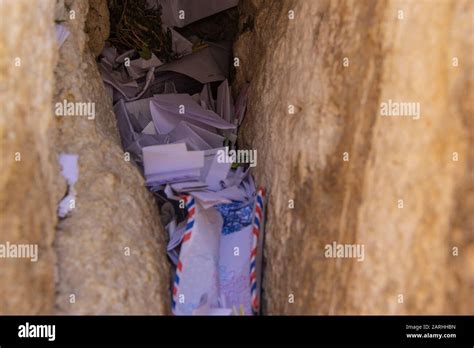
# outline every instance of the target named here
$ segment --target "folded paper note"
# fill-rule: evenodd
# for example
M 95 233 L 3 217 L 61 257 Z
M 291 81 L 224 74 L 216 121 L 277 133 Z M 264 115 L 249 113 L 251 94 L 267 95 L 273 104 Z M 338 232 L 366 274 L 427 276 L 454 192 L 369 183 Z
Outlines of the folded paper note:
M 196 179 L 200 178 L 200 171 L 204 164 L 204 153 L 201 151 L 187 151 L 185 144 L 181 143 L 179 144 L 157 145 L 143 148 L 143 153 L 144 173 L 146 177 L 146 181 L 149 185 L 153 184 L 158 185 L 170 182 L 177 182 Z
M 210 208 L 205 210 L 189 195 L 186 204 L 188 215 L 186 229 L 182 239 L 180 254 L 175 276 L 173 289 L 172 308 L 174 314 L 179 315 L 191 315 L 195 309 L 199 308 L 201 303 L 201 299 L 203 295 L 207 296 L 207 302 L 211 308 L 219 308 L 219 286 L 218 270 L 219 250 L 219 237 L 220 233 L 219 226 L 221 226 L 223 221 L 219 212 L 214 208 Z
M 216 44 L 212 43 L 208 43 L 206 47 L 175 61 L 163 65 L 157 68 L 157 71 L 172 71 L 186 75 L 204 84 L 206 83 L 225 80 L 228 76 L 228 67 L 227 63 L 230 56 L 230 50 L 231 46 L 227 43 Z
M 254 202 L 235 203 L 220 205 L 216 207 L 222 215 L 224 221 L 221 231 L 219 250 L 219 280 L 220 294 L 225 297 L 225 304 L 231 308 L 235 307 L 238 308 L 242 306 L 246 315 L 252 315 L 251 300 L 250 263 L 250 259 L 252 244 L 252 222 Z
M 158 0 L 148 0 L 148 3 L 153 6 L 160 4 L 162 7 L 162 18 L 163 22 L 170 26 L 178 27 L 182 27 L 206 17 L 211 16 L 217 13 L 236 6 L 238 5 L 238 0 Z
M 177 124 L 169 134 L 170 142 L 175 142 L 181 140 L 185 142 L 191 150 L 207 150 L 222 146 L 224 141 L 224 137 L 200 127 L 186 121 L 182 121 Z
M 251 315 L 259 312 L 259 290 L 261 262 L 261 249 L 263 232 L 263 191 L 261 190 L 251 200 L 242 202 L 233 202 L 205 208 L 194 198 L 194 194 L 185 197 L 187 213 L 186 227 L 182 239 L 173 288 L 173 298 L 172 303 L 173 313 L 177 315 L 208 314 L 219 309 L 227 311 L 218 311 L 214 313 Z M 172 245 L 176 247 L 176 239 Z
M 57 43 L 58 43 L 59 47 L 61 47 L 70 34 L 69 30 L 62 24 L 56 24 L 55 27 Z
M 228 122 L 219 117 L 216 113 L 210 110 L 206 110 L 194 101 L 190 95 L 186 94 L 164 94 L 155 96 L 150 102 L 150 111 L 156 128 L 159 134 L 168 134 L 182 121 L 186 121 L 205 129 L 212 130 L 212 128 L 225 129 L 234 129 L 236 126 Z
M 75 197 L 76 193 L 74 187 L 75 183 L 77 182 L 79 173 L 78 162 L 78 155 L 74 154 L 67 154 L 61 153 L 59 157 L 59 161 L 61 165 L 62 169 L 62 175 L 66 180 L 68 187 L 67 195 L 63 198 L 59 204 L 58 213 L 59 218 L 65 218 L 70 211 L 74 208 L 75 204 Z

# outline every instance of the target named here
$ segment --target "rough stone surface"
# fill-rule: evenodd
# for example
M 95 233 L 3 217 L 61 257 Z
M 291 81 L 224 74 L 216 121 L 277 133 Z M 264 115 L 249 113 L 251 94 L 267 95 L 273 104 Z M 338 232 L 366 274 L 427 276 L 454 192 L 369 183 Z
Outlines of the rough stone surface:
M 474 290 L 474 162 L 474 153 L 472 149 L 474 142 L 474 103 L 472 99 L 474 86 L 474 67 L 473 58 L 474 36 L 466 34 L 473 31 L 472 16 L 474 9 L 472 2 L 462 2 L 452 9 L 453 23 L 458 23 L 449 32 L 450 50 L 459 60 L 464 62 L 463 69 L 456 70 L 454 74 L 450 74 L 447 86 L 450 97 L 449 112 L 461 120 L 464 129 L 468 136 L 468 147 L 463 159 L 466 169 L 457 179 L 454 197 L 456 197 L 455 208 L 456 214 L 451 215 L 451 226 L 448 241 L 450 245 L 458 247 L 460 251 L 458 257 L 448 259 L 450 270 L 448 274 L 448 286 L 449 296 L 447 306 L 447 313 L 473 314 L 474 310 L 473 298 Z
M 95 102 L 96 114 L 94 121 L 83 117 L 57 117 L 57 133 L 56 144 L 58 151 L 79 154 L 79 179 L 75 186 L 77 193 L 76 206 L 71 215 L 59 223 L 55 242 L 58 258 L 58 278 L 56 303 L 58 313 L 83 314 L 168 314 L 170 310 L 169 271 L 166 253 L 165 234 L 160 224 L 158 208 L 152 196 L 145 188 L 144 181 L 137 168 L 125 160 L 121 147 L 111 103 L 107 95 L 95 62 L 86 44 L 87 39 L 84 29 L 88 3 L 74 0 L 69 7 L 76 12 L 76 19 L 66 22 L 73 35 L 65 43 L 60 52 L 59 62 L 55 72 L 57 84 L 53 102 L 71 101 L 80 102 Z M 71 303 L 71 294 L 75 295 L 75 303 Z
M 244 0 L 241 4 L 241 35 L 234 48 L 240 60 L 235 88 L 250 80 L 253 91 L 239 143 L 258 150 L 257 183 L 269 189 L 264 285 L 264 314 L 474 314 L 474 247 L 473 222 L 474 194 L 472 136 L 474 106 L 472 100 L 474 75 L 472 1 L 442 1 Z M 39 244 L 39 260 L 35 263 L 22 259 L 0 259 L 0 314 L 169 314 L 169 271 L 165 253 L 165 239 L 154 200 L 144 187 L 142 178 L 132 164 L 124 160 L 111 107 L 93 59 L 105 40 L 103 1 L 91 1 L 93 11 L 87 19 L 88 2 L 84 0 L 48 1 L 0 0 L 0 242 Z M 60 151 L 80 154 L 76 207 L 70 216 L 58 222 L 56 214 L 57 204 L 67 190 L 56 158 Z M 379 117 L 379 104 L 388 100 L 421 102 L 421 120 Z M 324 246 L 335 241 L 339 243 L 362 243 L 365 247 L 365 261 L 324 258 Z M 84 117 L 55 117 L 53 105 L 62 100 L 97 103 L 95 120 Z M 71 34 L 58 53 L 53 20 L 64 20 Z M 452 67 L 453 56 L 458 58 L 459 67 Z M 295 20 L 287 17 L 290 10 L 295 10 Z M 349 67 L 342 66 L 344 57 L 349 57 Z M 295 114 L 287 113 L 290 104 L 295 106 Z M 403 10 L 404 20 L 397 19 L 398 10 Z M 69 10 L 75 11 L 76 19 L 68 18 Z M 294 200 L 295 209 L 288 209 L 289 200 Z M 21 66 L 15 67 L 16 58 L 21 58 Z M 343 161 L 344 152 L 348 153 L 350 161 Z M 86 22 L 91 40 L 87 43 Z M 452 160 L 455 151 L 460 160 Z
M 269 190 L 269 199 L 266 234 L 264 281 L 264 314 L 406 314 L 473 313 L 474 258 L 472 172 L 473 158 L 467 149 L 472 137 L 473 22 L 469 19 L 474 10 L 471 1 L 435 1 L 423 2 L 401 1 L 245 1 L 241 3 L 241 35 L 234 48 L 240 62 L 234 87 L 238 91 L 244 81 L 250 81 L 253 92 L 240 138 L 243 147 L 258 149 L 257 182 Z M 380 117 L 380 104 L 389 100 L 421 103 L 421 117 L 418 121 L 405 117 Z M 333 243 L 359 243 L 365 246 L 365 260 L 324 258 L 324 246 Z M 452 67 L 452 57 L 459 57 L 459 67 Z M 344 57 L 349 57 L 349 67 L 342 66 Z M 459 256 L 453 256 L 453 247 L 459 247 Z M 294 105 L 295 113 L 289 114 L 288 105 Z M 459 161 L 452 161 L 454 151 L 458 153 Z M 294 10 L 295 19 L 289 19 L 289 10 Z M 404 20 L 398 19 L 399 10 L 403 11 Z M 294 200 L 294 209 L 289 209 L 289 200 Z M 349 154 L 349 161 L 342 160 L 345 152 Z M 399 199 L 403 199 L 403 208 L 398 208 Z M 288 300 L 294 295 L 294 303 Z
M 166 314 L 170 313 L 169 272 L 165 249 L 165 235 L 159 220 L 158 209 L 151 194 L 145 189 L 143 178 L 131 163 L 124 160 L 111 104 L 105 91 L 93 57 L 88 47 L 84 28 L 88 11 L 88 1 L 0 1 L 0 82 L 2 112 L 0 118 L 0 242 L 39 244 L 39 261 L 35 263 L 22 259 L 0 259 L 0 314 Z M 79 179 L 75 186 L 77 192 L 75 208 L 69 217 L 58 222 L 56 205 L 66 193 L 66 184 L 61 174 L 57 156 L 62 152 L 79 154 Z M 54 117 L 55 103 L 65 100 L 69 102 L 95 102 L 95 120 L 88 120 L 86 116 Z M 61 20 L 71 34 L 58 52 L 54 28 L 54 20 Z M 21 67 L 15 67 L 15 57 L 21 58 Z M 14 161 L 18 151 L 22 161 Z M 97 47 L 103 45 L 103 38 L 97 41 Z M 73 10 L 76 18 L 68 17 Z
M 51 312 L 54 301 L 54 254 L 52 246 L 56 219 L 56 206 L 59 196 L 61 180 L 55 185 L 55 174 L 58 170 L 57 162 L 53 158 L 49 142 L 50 132 L 53 121 L 51 106 L 51 100 L 53 92 L 53 69 L 57 58 L 53 23 L 54 5 L 53 1 L 39 1 L 20 0 L 16 1 L 0 1 L 0 115 L 0 243 L 25 244 L 38 244 L 38 262 L 32 262 L 28 259 L 0 258 L 0 314 L 43 314 Z
M 107 4 L 107 0 L 89 0 L 89 9 L 86 21 L 85 27 L 85 31 L 88 35 L 88 45 L 91 51 L 94 56 L 98 56 L 102 51 L 104 46 L 105 40 L 109 37 L 110 31 L 110 26 L 109 13 Z

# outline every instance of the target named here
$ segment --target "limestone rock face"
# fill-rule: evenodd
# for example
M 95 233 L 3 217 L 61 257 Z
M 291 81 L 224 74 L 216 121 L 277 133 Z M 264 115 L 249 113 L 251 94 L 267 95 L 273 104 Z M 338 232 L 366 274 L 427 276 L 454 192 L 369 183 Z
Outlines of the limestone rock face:
M 98 56 L 102 51 L 104 47 L 105 40 L 109 37 L 110 31 L 110 26 L 109 13 L 107 4 L 107 0 L 89 0 L 89 9 L 86 21 L 85 31 L 88 35 L 88 45 L 91 51 L 94 56 Z
M 28 259 L 0 259 L 0 314 L 169 314 L 169 272 L 165 249 L 165 238 L 154 199 L 144 186 L 144 181 L 136 168 L 124 159 L 111 103 L 106 93 L 93 56 L 88 48 L 85 27 L 88 10 L 88 1 L 1 1 L 0 42 L 1 107 L 0 122 L 0 243 L 37 244 L 39 248 L 38 262 L 32 262 Z M 79 154 L 79 178 L 75 186 L 76 196 L 75 207 L 67 218 L 57 221 L 57 204 L 68 191 L 58 163 L 58 153 Z M 94 103 L 95 116 L 55 116 L 56 104 L 64 102 Z M 54 28 L 54 19 L 59 20 L 70 30 L 70 35 L 58 51 Z M 96 38 L 98 47 L 103 45 L 104 37 Z M 21 61 L 21 66 L 15 66 L 17 56 Z
M 76 206 L 71 215 L 59 223 L 56 238 L 56 249 L 58 257 L 58 279 L 56 304 L 58 313 L 83 314 L 169 314 L 169 273 L 164 232 L 161 226 L 158 209 L 153 197 L 145 188 L 144 181 L 137 168 L 128 161 L 121 148 L 111 102 L 105 90 L 94 59 L 87 46 L 87 39 L 84 29 L 88 5 L 83 1 L 74 1 L 70 8 L 76 12 L 76 19 L 67 22 L 72 33 L 71 38 L 62 46 L 56 71 L 56 93 L 52 102 L 91 102 L 95 104 L 95 119 L 87 116 L 67 117 L 57 117 L 57 129 L 56 145 L 59 152 L 79 154 L 79 179 L 75 186 L 77 192 Z M 102 40 L 97 46 L 104 46 Z
M 468 0 L 429 1 L 321 0 L 242 0 L 239 38 L 235 45 L 235 54 L 240 60 L 234 87 L 237 92 L 247 80 L 253 90 L 238 144 L 258 150 L 257 183 L 267 188 L 269 201 L 266 228 L 263 297 L 265 314 L 472 314 L 474 282 L 474 190 L 472 140 L 473 118 L 473 2 Z M 0 258 L 0 314 L 170 314 L 169 273 L 165 250 L 165 236 L 153 197 L 144 186 L 143 178 L 123 154 L 111 105 L 94 61 L 109 32 L 105 1 L 66 0 L 50 1 L 17 0 L 0 3 L 0 244 L 38 244 L 38 262 L 17 258 Z M 79 178 L 75 186 L 76 196 L 75 207 L 66 219 L 57 219 L 57 204 L 68 193 L 58 162 L 58 153 L 79 154 Z M 381 104 L 390 101 L 420 103 L 420 117 L 381 116 Z M 363 259 L 326 257 L 324 248 L 334 242 L 364 246 Z M 94 104 L 94 116 L 55 116 L 56 104 L 64 101 Z M 57 47 L 53 21 L 61 20 L 71 33 L 61 48 Z
M 52 116 L 51 101 L 54 89 L 54 80 L 53 71 L 57 58 L 53 21 L 54 9 L 54 1 L 41 1 L 17 0 L 19 1 L 0 1 L 0 116 L 0 244 L 38 244 L 38 262 L 33 262 L 25 258 L 0 258 L 0 314 L 42 314 L 51 312 L 54 302 L 54 259 L 53 244 L 57 202 L 65 188 L 62 180 L 56 181 L 58 166 L 51 149 L 50 138 L 51 130 L 54 120 Z
M 471 1 L 295 1 L 245 1 L 241 3 L 241 34 L 233 49 L 240 60 L 235 87 L 238 91 L 245 81 L 251 82 L 251 95 L 245 121 L 239 136 L 243 146 L 258 150 L 257 183 L 268 188 L 269 200 L 266 229 L 265 262 L 263 287 L 264 314 L 416 314 L 473 313 L 474 268 L 472 154 L 468 156 L 468 144 L 472 141 L 473 45 L 472 38 L 473 24 L 469 17 L 474 11 Z M 390 101 L 420 103 L 420 117 L 381 117 L 381 104 Z M 325 246 L 334 242 L 364 245 L 364 259 L 325 257 Z

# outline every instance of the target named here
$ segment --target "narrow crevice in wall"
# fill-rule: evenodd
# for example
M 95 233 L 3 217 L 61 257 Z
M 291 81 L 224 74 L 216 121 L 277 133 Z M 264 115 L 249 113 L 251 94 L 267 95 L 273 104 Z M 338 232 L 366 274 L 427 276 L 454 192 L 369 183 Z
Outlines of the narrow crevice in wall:
M 192 18 L 191 12 L 177 13 L 171 24 L 175 40 L 155 22 L 153 26 L 161 32 L 150 43 L 142 33 L 150 18 L 134 23 L 132 46 L 138 52 L 114 61 L 109 72 L 141 75 L 133 81 L 119 81 L 127 98 L 144 97 L 189 93 L 200 108 L 226 113 L 215 104 L 216 95 L 233 96 L 236 110 L 247 110 L 243 121 L 239 115 L 238 149 L 257 151 L 258 162 L 252 173 L 255 183 L 266 188 L 266 212 L 263 315 L 380 314 L 473 314 L 474 268 L 472 150 L 473 41 L 472 0 L 417 1 L 403 0 L 374 1 L 314 0 L 240 0 L 237 15 L 205 22 L 179 23 Z M 140 165 L 132 164 L 150 139 L 160 139 L 147 124 L 133 123 L 135 134 L 123 137 L 117 110 L 122 106 L 101 71 L 102 59 L 112 56 L 105 42 L 116 30 L 108 3 L 120 4 L 119 0 L 9 0 L 0 2 L 0 222 L 0 314 L 172 314 L 174 297 L 171 293 L 178 280 L 172 274 L 175 247 L 170 248 L 170 224 L 190 219 L 190 226 L 204 230 L 191 200 L 184 201 L 185 210 L 159 198 L 162 194 L 149 190 Z M 203 52 L 234 29 L 237 20 L 239 24 L 226 85 L 211 81 L 208 89 L 186 76 L 173 80 L 173 70 L 160 86 L 163 66 Z M 248 220 L 249 206 L 230 206 L 243 214 L 230 209 L 209 216 L 217 220 L 227 213 L 227 222 L 240 222 L 224 230 L 227 239 L 242 225 L 258 228 L 263 220 Z M 145 142 L 125 150 L 122 144 L 146 130 Z M 236 4 L 235 0 L 175 0 L 180 3 Z M 216 260 L 215 244 L 202 242 L 203 252 Z M 210 77 L 205 69 L 190 70 L 197 79 Z M 204 297 L 200 314 L 215 314 L 207 305 Z M 148 65 L 152 53 L 165 64 Z M 227 144 L 235 139 L 232 132 L 224 129 Z M 187 260 L 183 269 L 204 264 Z M 247 277 L 254 279 L 252 268 L 244 266 Z M 234 315 L 243 313 L 238 305 L 231 310 Z M 212 284 L 199 278 L 194 285 Z M 249 197 L 256 198 L 248 181 Z M 119 53 L 127 52 L 127 45 L 119 47 Z M 214 274 L 215 268 L 201 274 Z M 242 281 L 242 289 L 251 282 Z
M 193 298 L 180 306 L 181 294 L 176 288 L 183 288 L 186 280 L 194 277 L 191 273 L 183 278 L 180 265 L 184 262 L 183 249 L 191 219 L 192 208 L 191 197 L 196 197 L 196 228 L 201 228 L 200 235 L 204 236 L 212 230 L 244 234 L 238 238 L 252 237 L 252 221 L 258 194 L 249 173 L 253 156 L 239 163 L 239 158 L 228 161 L 224 164 L 218 163 L 219 151 L 234 149 L 238 152 L 237 127 L 245 115 L 246 89 L 232 91 L 233 76 L 238 65 L 234 58 L 232 47 L 238 31 L 238 10 L 235 1 L 228 1 L 210 8 L 193 5 L 173 25 L 169 22 L 176 20 L 166 8 L 149 7 L 147 1 L 139 1 L 132 6 L 124 1 L 109 1 L 110 29 L 102 28 L 104 23 L 86 23 L 86 30 L 90 36 L 89 45 L 92 52 L 98 52 L 96 61 L 109 97 L 104 102 L 113 107 L 125 164 L 147 180 L 143 185 L 151 191 L 144 194 L 155 199 L 161 225 L 155 227 L 169 245 L 155 251 L 163 256 L 168 255 L 172 281 L 168 285 L 168 295 L 174 314 L 188 314 L 214 311 L 215 305 L 233 314 L 258 312 L 257 300 L 252 289 L 251 249 L 242 252 L 240 269 L 229 270 L 229 280 L 222 269 L 208 272 L 208 287 L 220 276 L 221 288 L 233 295 L 221 303 L 221 299 Z M 198 176 L 150 180 L 168 175 L 165 170 L 181 176 L 170 161 L 147 162 L 146 153 L 155 146 L 177 147 L 181 144 L 189 152 L 179 166 L 188 166 L 195 162 L 191 157 L 203 153 L 205 163 Z M 241 228 L 212 226 L 200 227 L 202 216 L 214 215 L 222 225 L 227 219 L 226 214 L 237 214 L 241 214 Z M 218 258 L 219 246 L 212 250 L 210 241 L 198 247 L 205 258 Z M 110 34 L 99 50 L 95 35 L 100 35 L 109 30 Z M 194 279 L 195 284 L 190 287 L 186 296 L 193 296 L 191 288 L 207 287 L 203 280 Z M 206 265 L 205 259 L 187 265 L 197 269 Z M 103 21 L 108 17 L 94 14 L 87 17 Z M 149 174 L 150 165 L 165 174 Z M 244 288 L 238 284 L 242 277 L 248 280 Z M 174 121 L 168 117 L 174 112 L 172 119 L 185 118 L 171 126 Z M 215 165 L 223 167 L 225 172 L 217 173 Z M 224 193 L 232 190 L 233 194 L 226 198 Z M 188 20 L 186 16 L 202 18 Z M 238 267 L 233 264 L 218 267 Z M 212 203 L 206 196 L 214 196 Z M 179 188 L 184 184 L 195 186 Z M 243 293 L 235 297 L 234 292 Z M 238 296 L 246 298 L 237 300 Z

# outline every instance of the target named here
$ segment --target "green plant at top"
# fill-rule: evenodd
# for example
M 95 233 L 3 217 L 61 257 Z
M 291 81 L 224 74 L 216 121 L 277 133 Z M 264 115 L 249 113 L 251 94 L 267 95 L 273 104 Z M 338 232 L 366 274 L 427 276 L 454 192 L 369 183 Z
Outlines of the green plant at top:
M 161 4 L 157 7 L 149 7 L 146 0 L 108 0 L 108 4 L 110 13 L 111 29 L 111 33 L 109 41 L 120 50 L 125 51 L 131 49 L 136 50 L 140 56 L 145 59 L 150 59 L 153 52 L 160 60 L 168 62 L 173 59 L 176 58 L 172 51 L 172 34 L 170 30 L 163 30 L 161 18 Z

